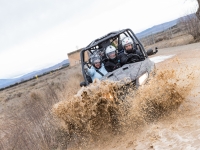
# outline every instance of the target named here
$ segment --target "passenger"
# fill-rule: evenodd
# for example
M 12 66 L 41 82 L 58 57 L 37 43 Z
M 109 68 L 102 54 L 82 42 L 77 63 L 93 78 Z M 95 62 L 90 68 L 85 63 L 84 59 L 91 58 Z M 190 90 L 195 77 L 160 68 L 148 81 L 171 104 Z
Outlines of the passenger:
M 132 63 L 140 61 L 143 59 L 144 59 L 144 57 L 140 51 L 135 48 L 134 49 L 133 40 L 129 37 L 127 37 L 123 39 L 122 42 L 122 46 L 124 50 L 124 52 L 120 54 L 120 58 L 121 62 L 122 65 L 130 63 Z
M 105 54 L 106 52 L 107 61 L 105 63 L 105 67 L 108 72 L 111 72 L 121 67 L 120 59 L 116 51 L 116 48 L 114 46 L 110 45 L 106 48 L 106 50 Z
M 104 65 L 101 60 L 101 57 L 96 55 L 97 56 L 92 56 L 91 61 L 92 65 L 91 68 L 87 68 L 86 70 L 88 74 L 92 79 L 92 81 L 95 81 L 93 80 L 97 78 L 99 79 L 101 78 L 108 73 L 105 68 Z

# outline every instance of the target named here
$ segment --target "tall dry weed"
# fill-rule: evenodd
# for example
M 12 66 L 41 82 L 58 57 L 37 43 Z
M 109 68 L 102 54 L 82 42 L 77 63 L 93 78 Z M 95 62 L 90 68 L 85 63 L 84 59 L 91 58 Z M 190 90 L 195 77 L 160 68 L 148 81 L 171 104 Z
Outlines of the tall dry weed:
M 7 141 L 3 141 L 2 145 L 3 145 L 4 149 L 50 149 L 53 147 L 55 139 L 54 135 L 56 128 L 56 127 L 50 114 L 52 105 L 51 106 L 48 104 L 51 99 L 48 101 L 45 100 L 45 95 L 42 95 L 42 93 L 34 93 L 36 92 L 32 93 L 30 97 L 26 97 L 26 102 L 24 105 L 24 111 L 19 114 L 15 114 L 11 111 L 7 116 L 5 121 L 7 125 L 5 129 L 6 133 L 4 138 Z
M 77 92 L 81 78 L 80 69 L 80 65 L 79 67 L 73 68 L 67 72 L 66 72 L 65 76 L 61 76 L 60 79 L 55 78 L 54 80 L 49 79 L 45 82 L 46 86 L 41 88 L 35 89 L 30 92 L 30 94 L 24 94 L 24 93 L 20 95 L 21 101 L 24 101 L 23 106 L 21 106 L 21 110 L 18 112 L 11 110 L 5 114 L 4 119 L 0 125 L 0 149 L 4 150 L 11 149 L 19 150 L 26 149 L 45 149 L 43 150 L 52 149 L 67 149 L 67 144 L 68 139 L 64 131 L 60 127 L 59 129 L 58 121 L 52 116 L 51 112 L 52 106 L 67 97 L 67 96 Z M 67 81 L 63 80 L 67 77 Z M 76 78 L 74 81 L 74 77 Z

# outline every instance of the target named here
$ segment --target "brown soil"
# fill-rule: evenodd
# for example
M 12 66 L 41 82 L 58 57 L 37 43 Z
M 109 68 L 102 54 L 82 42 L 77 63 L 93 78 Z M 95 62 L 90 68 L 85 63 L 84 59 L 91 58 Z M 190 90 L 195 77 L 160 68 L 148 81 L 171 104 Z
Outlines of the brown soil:
M 200 43 L 196 43 L 183 46 L 160 49 L 156 55 L 152 56 L 168 55 L 175 54 L 174 57 L 156 64 L 158 71 L 158 76 L 154 79 L 154 83 L 150 83 L 150 86 L 144 87 L 138 97 L 134 99 L 128 97 L 127 100 L 130 106 L 135 111 L 129 111 L 128 118 L 122 118 L 118 120 L 126 123 L 123 129 L 116 133 L 109 133 L 112 128 L 112 118 L 107 117 L 103 118 L 100 115 L 94 124 L 90 122 L 84 127 L 84 132 L 88 133 L 91 131 L 93 135 L 97 135 L 95 131 L 104 133 L 98 135 L 99 140 L 92 138 L 95 142 L 76 144 L 79 148 L 86 149 L 161 149 L 198 149 L 200 146 L 200 129 L 199 131 L 200 123 L 199 119 L 200 115 L 199 103 L 200 97 Z M 80 66 L 75 66 L 77 67 L 64 69 L 20 85 L 0 92 L 0 139 L 4 139 L 10 136 L 6 134 L 12 135 L 5 129 L 9 119 L 10 118 L 6 118 L 8 113 L 17 114 L 23 114 L 25 105 L 23 104 L 31 97 L 37 99 L 34 93 L 39 93 L 44 91 L 50 87 L 56 91 L 58 96 L 57 100 L 51 106 L 52 108 L 55 103 L 54 111 L 64 122 L 64 128 L 67 122 L 72 121 L 78 124 L 77 120 L 72 116 L 75 115 L 77 119 L 81 115 L 90 118 L 83 106 L 88 97 L 79 103 L 80 99 L 74 98 L 73 95 L 77 93 L 80 88 L 78 83 L 82 80 Z M 91 92 L 89 98 L 91 100 L 97 100 L 96 103 L 91 103 L 87 102 L 87 107 L 88 111 L 91 105 L 96 108 L 94 110 L 103 109 L 108 106 L 112 106 L 113 109 L 123 113 L 119 115 L 125 115 L 124 107 L 119 107 L 115 104 L 111 102 L 107 103 L 100 99 L 102 93 L 98 93 Z M 148 115 L 141 113 L 141 108 L 146 108 L 147 112 L 152 110 L 147 108 L 151 106 L 147 105 L 149 101 L 157 104 L 159 103 L 167 113 L 164 115 L 153 120 Z M 113 85 L 104 84 L 102 87 L 101 84 L 99 90 L 104 92 L 113 88 Z M 176 100 L 178 107 L 173 107 L 173 111 L 168 111 Z M 146 90 L 147 101 L 144 100 L 145 96 L 141 94 Z M 110 123 L 108 127 L 103 128 L 106 122 Z M 76 110 L 65 106 L 76 106 Z M 98 129 L 93 126 L 97 122 L 99 127 Z M 77 147 L 74 148 L 72 143 L 69 149 L 77 149 Z M 98 107 L 97 103 L 106 104 Z M 70 130 L 77 132 L 81 130 L 79 125 L 79 130 Z M 161 112 L 156 110 L 153 115 Z M 169 95 L 170 94 L 176 93 L 174 97 Z M 135 121 L 137 125 L 131 124 Z M 5 144 L 0 142 L 0 146 Z

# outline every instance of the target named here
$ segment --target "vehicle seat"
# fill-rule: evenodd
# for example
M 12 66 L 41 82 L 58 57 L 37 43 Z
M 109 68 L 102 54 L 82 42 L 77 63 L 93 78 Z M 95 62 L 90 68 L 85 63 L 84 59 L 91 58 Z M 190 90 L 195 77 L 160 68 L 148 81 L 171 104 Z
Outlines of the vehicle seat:
M 118 54 L 120 54 L 124 52 L 124 50 L 122 46 L 122 44 L 121 42 L 118 46 Z

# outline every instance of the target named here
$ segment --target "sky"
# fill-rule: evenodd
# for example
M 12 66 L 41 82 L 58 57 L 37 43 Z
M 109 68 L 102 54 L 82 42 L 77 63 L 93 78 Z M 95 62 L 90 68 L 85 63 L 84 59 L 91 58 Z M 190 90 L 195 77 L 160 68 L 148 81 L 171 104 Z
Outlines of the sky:
M 132 0 L 72 0 L 4 0 L 0 0 L 0 75 L 0 79 L 14 78 L 27 73 L 54 65 L 68 58 L 67 53 L 86 46 L 95 39 L 100 37 L 110 32 L 127 28 L 131 28 L 133 32 L 138 33 L 146 29 L 159 24 L 179 18 L 195 11 L 197 4 L 195 0 Z

